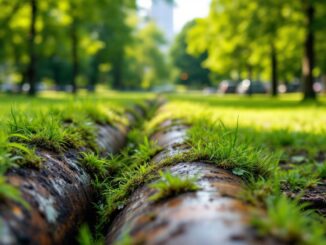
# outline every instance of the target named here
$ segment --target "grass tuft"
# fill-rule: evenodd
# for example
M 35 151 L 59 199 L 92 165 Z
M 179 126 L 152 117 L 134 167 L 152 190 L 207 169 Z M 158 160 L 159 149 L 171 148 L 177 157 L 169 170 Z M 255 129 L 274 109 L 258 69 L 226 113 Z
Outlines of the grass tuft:
M 300 204 L 295 200 L 291 200 L 282 195 L 276 198 L 269 198 L 267 204 L 267 212 L 266 216 L 257 215 L 252 220 L 252 224 L 258 231 L 261 236 L 271 236 L 276 238 L 289 244 L 300 244 L 319 245 L 325 244 L 326 240 L 324 232 L 323 225 L 313 217 L 313 211 L 304 210 L 308 207 L 304 204 Z
M 108 167 L 108 161 L 105 159 L 101 158 L 96 154 L 93 152 L 86 152 L 88 153 L 83 152 L 82 155 L 82 163 L 93 175 L 97 175 L 100 177 L 105 177 L 108 173 L 109 168 Z
M 259 178 L 260 176 L 265 177 L 269 176 L 276 169 L 278 161 L 278 157 L 269 154 L 263 150 L 252 146 L 244 142 L 239 141 L 238 136 L 238 129 L 233 130 L 229 129 L 221 122 L 214 123 L 207 121 L 206 118 L 194 121 L 193 126 L 188 132 L 189 142 L 193 149 L 192 152 L 197 159 L 205 160 L 216 163 L 219 167 L 227 169 L 233 170 L 234 174 L 242 176 L 244 179 L 248 179 L 253 176 Z
M 157 192 L 149 198 L 149 200 L 154 201 L 158 201 L 184 193 L 188 192 L 192 192 L 197 190 L 200 188 L 195 184 L 196 178 L 187 178 L 183 179 L 178 177 L 179 176 L 174 176 L 169 172 L 165 172 L 164 174 L 161 170 L 159 173 L 162 180 L 159 181 L 150 185 L 150 188 L 155 189 Z

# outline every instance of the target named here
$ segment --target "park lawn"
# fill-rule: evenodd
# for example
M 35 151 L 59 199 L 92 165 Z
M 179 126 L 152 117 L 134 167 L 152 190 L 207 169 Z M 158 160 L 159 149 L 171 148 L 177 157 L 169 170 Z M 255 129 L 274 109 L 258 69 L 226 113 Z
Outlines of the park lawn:
M 100 103 L 109 106 L 129 106 L 135 103 L 141 102 L 145 99 L 150 99 L 154 97 L 154 94 L 150 93 L 141 93 L 106 91 L 102 91 L 98 93 L 94 94 L 89 94 L 85 91 L 80 91 L 77 97 L 73 95 L 67 93 L 61 92 L 44 92 L 40 93 L 38 97 L 33 98 L 26 96 L 20 95 L 0 94 L 0 119 L 7 117 L 11 110 L 25 111 L 36 110 L 47 110 L 54 107 L 63 107 L 67 105 L 82 102 L 86 102 L 90 104 L 98 104 Z
M 174 95 L 168 96 L 171 102 L 170 107 L 174 114 L 179 114 L 186 117 L 200 117 L 204 114 L 210 118 L 210 121 L 220 121 L 227 127 L 232 129 L 237 127 L 240 132 L 238 137 L 243 137 L 248 140 L 248 144 L 253 144 L 274 151 L 279 150 L 293 153 L 302 151 L 312 157 L 316 156 L 320 152 L 326 152 L 326 97 L 321 97 L 318 103 L 300 103 L 300 95 L 284 95 L 279 98 L 275 99 L 265 96 L 254 96 L 251 98 L 244 96 L 241 97 L 232 95 L 228 96 L 222 96 L 212 95 L 204 96 L 195 93 L 184 95 Z

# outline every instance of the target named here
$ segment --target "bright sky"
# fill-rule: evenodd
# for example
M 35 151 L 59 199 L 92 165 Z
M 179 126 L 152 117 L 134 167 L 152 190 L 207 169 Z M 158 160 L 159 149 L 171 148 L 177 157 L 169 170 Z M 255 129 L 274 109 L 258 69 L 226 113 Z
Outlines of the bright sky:
M 191 20 L 197 17 L 204 17 L 208 15 L 209 9 L 210 4 L 211 0 L 176 0 L 176 6 L 174 12 L 174 28 L 175 32 L 179 32 L 186 23 Z M 139 5 L 146 8 L 150 8 L 151 4 L 151 0 L 138 0 Z

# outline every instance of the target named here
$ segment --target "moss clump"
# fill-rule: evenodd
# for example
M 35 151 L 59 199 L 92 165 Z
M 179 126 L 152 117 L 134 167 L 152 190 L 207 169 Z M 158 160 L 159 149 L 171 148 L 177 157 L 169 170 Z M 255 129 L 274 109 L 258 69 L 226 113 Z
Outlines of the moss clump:
M 184 193 L 188 192 L 192 192 L 197 190 L 200 188 L 195 184 L 196 178 L 187 178 L 183 179 L 177 176 L 173 176 L 170 172 L 165 172 L 164 174 L 161 170 L 160 173 L 160 177 L 163 179 L 159 181 L 150 185 L 151 188 L 156 190 L 157 192 L 149 198 L 149 200 L 154 201 L 158 201 Z
M 81 161 L 84 166 L 94 175 L 99 176 L 103 178 L 104 177 L 108 174 L 109 169 L 107 160 L 99 157 L 99 156 L 92 152 L 88 152 L 90 153 L 82 153 L 82 157 Z

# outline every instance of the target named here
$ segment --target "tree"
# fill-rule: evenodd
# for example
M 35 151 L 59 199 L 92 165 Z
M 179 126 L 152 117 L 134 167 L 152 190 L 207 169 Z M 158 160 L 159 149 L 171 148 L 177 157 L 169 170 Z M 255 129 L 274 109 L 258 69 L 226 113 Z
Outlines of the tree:
M 27 78 L 30 86 L 29 91 L 29 95 L 34 96 L 36 93 L 36 67 L 37 57 L 35 45 L 36 29 L 36 20 L 38 12 L 38 0 L 29 0 L 30 1 L 31 15 L 30 13 L 31 18 L 30 23 L 30 28 L 28 41 L 29 45 L 29 63 L 27 71 Z
M 196 87 L 212 85 L 209 78 L 210 71 L 206 68 L 202 67 L 202 63 L 206 60 L 207 56 L 207 52 L 205 52 L 196 56 L 191 55 L 187 53 L 188 46 L 186 40 L 188 31 L 196 24 L 194 20 L 185 25 L 185 26 L 178 36 L 176 37 L 175 42 L 170 51 L 173 65 L 178 69 L 178 74 L 176 82 L 180 84 L 184 84 Z
M 124 88 L 135 89 L 139 88 L 148 89 L 151 87 L 162 84 L 168 80 L 168 75 L 169 75 L 167 62 L 162 50 L 161 49 L 166 42 L 163 34 L 153 22 L 147 23 L 141 28 L 134 33 L 134 42 L 129 45 L 126 50 L 125 69 L 123 70 L 125 75 Z
M 199 21 L 190 31 L 188 37 L 189 51 L 194 54 L 207 51 L 208 55 L 205 65 L 214 71 L 221 73 L 233 73 L 236 69 L 240 75 L 247 68 L 247 78 L 254 79 L 254 71 L 257 78 L 266 77 L 267 73 L 271 74 L 272 96 L 277 95 L 278 80 L 288 81 L 298 76 L 299 58 L 301 50 L 304 50 L 304 60 L 302 69 L 303 79 L 304 98 L 315 98 L 315 93 L 313 89 L 315 68 L 319 66 L 315 66 L 315 36 L 321 28 L 321 23 L 325 23 L 325 7 L 321 0 L 254 0 L 250 1 L 242 0 L 229 1 L 225 0 L 213 0 L 209 17 Z
M 316 99 L 316 94 L 313 88 L 314 81 L 314 77 L 313 72 L 315 65 L 315 27 L 314 27 L 316 7 L 313 1 L 307 0 L 302 1 L 303 6 L 303 10 L 305 14 L 305 22 L 306 34 L 304 44 L 303 70 L 302 68 L 303 75 L 303 79 L 304 85 L 303 84 L 304 95 L 304 99 Z

